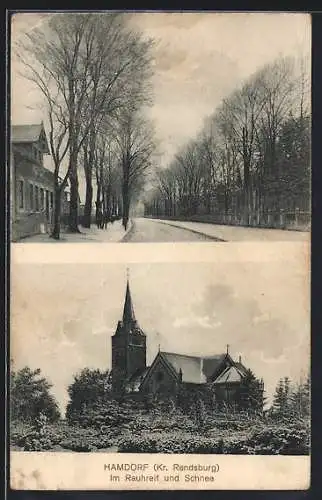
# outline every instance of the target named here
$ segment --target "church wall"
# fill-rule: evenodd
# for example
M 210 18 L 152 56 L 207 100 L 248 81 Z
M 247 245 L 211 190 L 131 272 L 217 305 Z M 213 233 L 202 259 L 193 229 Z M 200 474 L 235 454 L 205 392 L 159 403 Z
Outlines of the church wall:
M 146 338 L 141 335 L 132 334 L 125 331 L 119 331 L 118 334 L 112 337 L 112 372 L 113 386 L 121 387 L 125 380 L 132 375 L 138 370 L 143 370 L 146 366 Z
M 145 383 L 143 389 L 144 393 L 147 393 L 163 395 L 176 394 L 178 387 L 178 382 L 166 366 L 159 360 L 155 365 L 149 375 L 149 379 Z
M 143 370 L 146 366 L 146 341 L 145 337 L 140 337 L 142 338 L 136 340 L 136 345 L 133 345 L 135 341 L 132 338 L 129 344 L 127 354 L 128 359 L 127 362 L 127 369 L 128 375 L 134 374 L 138 370 Z
M 113 387 L 119 386 L 125 379 L 126 375 L 127 366 L 126 351 L 126 338 L 120 335 L 112 336 L 112 381 Z
M 240 384 L 238 383 L 234 384 L 230 383 L 232 384 L 224 384 L 216 385 L 215 388 L 215 394 L 216 402 L 219 403 L 223 402 L 230 403 L 238 403 L 239 399 L 239 390 Z

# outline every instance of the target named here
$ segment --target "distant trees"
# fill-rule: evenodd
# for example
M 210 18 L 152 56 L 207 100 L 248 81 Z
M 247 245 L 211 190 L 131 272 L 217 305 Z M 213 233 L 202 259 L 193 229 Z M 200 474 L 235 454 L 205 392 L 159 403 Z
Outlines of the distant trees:
M 84 223 L 85 227 L 90 227 L 93 196 L 93 189 L 92 185 L 97 157 L 98 139 L 101 128 L 106 133 L 105 122 L 118 119 L 124 111 L 135 107 L 138 115 L 149 101 L 150 96 L 148 83 L 151 75 L 151 40 L 143 38 L 141 34 L 131 28 L 126 15 L 119 13 L 92 14 L 87 13 L 48 14 L 48 22 L 26 34 L 23 40 L 16 46 L 16 53 L 25 67 L 24 76 L 33 82 L 42 93 L 46 107 L 49 124 L 50 147 L 55 166 L 55 194 L 57 202 L 54 208 L 54 220 L 53 237 L 58 239 L 60 228 L 60 196 L 68 180 L 70 184 L 70 206 L 69 229 L 73 232 L 78 232 L 78 208 L 79 198 L 78 179 L 79 173 L 78 166 L 82 153 L 86 185 Z M 65 176 L 60 180 L 59 172 L 66 157 Z M 124 207 L 128 205 L 128 192 L 123 190 L 125 200 Z M 107 136 L 107 142 L 113 141 L 113 134 Z M 120 162 L 117 167 L 123 168 Z
M 100 213 L 107 213 L 110 220 L 113 214 L 118 215 L 123 212 L 122 193 L 122 173 L 117 154 L 115 141 L 112 138 L 111 132 L 102 128 L 98 132 L 96 138 L 96 148 L 94 154 L 94 169 L 96 181 L 96 199 L 95 203 L 96 209 L 96 221 L 98 221 Z
M 130 105 L 119 114 L 115 131 L 115 138 L 117 146 L 117 152 L 122 170 L 122 188 L 123 210 L 123 225 L 126 230 L 129 217 L 130 204 L 133 196 L 144 182 L 144 177 L 146 172 L 150 166 L 150 161 L 154 147 L 151 125 L 142 116 L 136 107 Z
M 11 370 L 10 377 L 10 404 L 11 420 L 17 420 L 34 423 L 35 424 L 42 415 L 46 417 L 49 422 L 56 422 L 60 417 L 60 412 L 56 401 L 54 397 L 50 392 L 52 386 L 45 377 L 41 377 L 41 369 L 32 370 L 27 366 L 16 372 Z
M 288 377 L 279 380 L 275 392 L 272 406 L 270 412 L 272 416 L 289 418 L 296 417 L 302 418 L 310 416 L 310 377 L 308 376 L 305 380 L 301 380 L 293 385 Z
M 280 227 L 287 223 L 293 223 L 298 211 L 310 212 L 310 110 L 308 61 L 304 58 L 299 60 L 286 56 L 266 65 L 246 80 L 242 86 L 227 96 L 206 120 L 199 134 L 178 151 L 168 168 L 157 170 L 154 191 L 145 206 L 146 215 L 190 217 L 198 215 L 210 215 L 214 220 L 252 225 L 276 225 Z

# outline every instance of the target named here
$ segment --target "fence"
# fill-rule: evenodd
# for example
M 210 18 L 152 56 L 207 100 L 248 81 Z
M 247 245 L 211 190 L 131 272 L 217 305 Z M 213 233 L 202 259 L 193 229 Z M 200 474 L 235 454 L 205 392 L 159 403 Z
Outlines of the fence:
M 150 215 L 146 212 L 145 217 L 173 220 L 199 222 L 226 225 L 269 228 L 305 231 L 309 231 L 311 226 L 311 213 L 297 209 L 294 211 L 286 211 L 282 210 L 278 211 L 268 211 L 264 213 L 258 213 L 249 216 L 247 221 L 242 216 L 231 213 L 223 214 L 200 214 L 188 216 L 172 216 Z

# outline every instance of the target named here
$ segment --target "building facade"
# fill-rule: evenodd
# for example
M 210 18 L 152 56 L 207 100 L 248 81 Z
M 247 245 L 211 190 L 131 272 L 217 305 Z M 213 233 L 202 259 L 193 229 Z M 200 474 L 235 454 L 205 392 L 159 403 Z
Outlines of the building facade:
M 118 323 L 115 333 L 112 337 L 112 385 L 114 393 L 121 393 L 133 396 L 171 397 L 177 395 L 182 388 L 190 391 L 211 391 L 218 403 L 227 403 L 234 404 L 238 402 L 241 387 L 249 372 L 239 358 L 238 362 L 234 361 L 228 351 L 228 345 L 226 352 L 205 356 L 194 356 L 170 352 L 165 352 L 160 349 L 149 367 L 146 362 L 147 336 L 140 327 L 135 316 L 130 289 L 129 282 L 127 282 L 125 299 L 122 319 Z
M 54 203 L 54 173 L 44 167 L 44 155 L 50 155 L 49 148 L 43 124 L 19 125 L 12 126 L 11 131 L 10 169 L 11 183 L 11 230 L 12 240 L 16 241 L 25 237 L 48 231 L 51 222 Z M 66 210 L 67 198 L 68 194 L 64 192 L 62 201 L 63 205 L 63 210 Z

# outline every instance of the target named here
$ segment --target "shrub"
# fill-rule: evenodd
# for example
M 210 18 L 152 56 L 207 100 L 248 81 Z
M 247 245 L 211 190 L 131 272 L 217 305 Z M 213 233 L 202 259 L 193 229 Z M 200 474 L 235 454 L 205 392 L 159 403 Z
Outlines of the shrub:
M 291 426 L 277 425 L 271 425 L 259 430 L 255 429 L 248 439 L 248 445 L 252 447 L 256 454 L 273 454 L 296 455 L 307 455 L 310 451 L 310 431 L 308 426 L 301 422 L 299 422 Z
M 81 452 L 87 452 L 94 451 L 98 449 L 106 448 L 112 445 L 113 443 L 108 435 L 104 436 L 94 430 L 90 429 L 86 429 L 73 427 L 70 435 L 61 440 L 60 445 L 64 448 L 72 451 Z
M 145 415 L 139 415 L 126 425 L 130 430 L 135 433 L 139 433 L 146 430 L 151 430 L 152 432 L 165 431 L 177 431 L 184 430 L 187 432 L 192 432 L 197 429 L 196 425 L 189 417 L 179 414 L 171 415 L 160 414 L 154 411 L 149 414 Z M 122 425 L 123 430 L 126 426 Z
M 158 452 L 156 439 L 151 436 L 127 436 L 119 439 L 118 444 L 118 452 L 141 453 L 156 453 Z
M 23 439 L 22 444 L 24 451 L 44 451 L 52 449 L 53 445 L 51 438 L 50 433 L 48 433 L 46 429 L 40 431 L 34 427 L 27 436 L 26 434 L 24 441 Z
M 250 431 L 249 435 L 241 434 L 225 435 L 224 439 L 217 431 L 213 437 L 179 432 L 145 433 L 138 435 L 123 436 L 118 442 L 120 452 L 139 453 L 172 453 L 219 454 L 259 454 L 263 455 L 267 454 L 302 455 L 309 454 L 309 428 L 302 425 L 294 425 L 290 427 L 262 424 Z
M 69 422 L 87 428 L 94 428 L 98 430 L 108 427 L 111 429 L 116 427 L 120 427 L 122 424 L 134 421 L 137 417 L 138 413 L 129 403 L 121 403 L 115 400 L 105 400 L 92 405 L 83 405 L 82 410 L 77 414 L 77 418 L 69 418 Z
M 32 433 L 33 428 L 31 424 L 17 420 L 13 421 L 11 421 L 10 430 L 10 442 L 11 446 L 24 447 L 25 442 L 27 437 Z
M 26 451 L 38 451 L 49 450 L 53 447 L 54 441 L 54 435 L 50 425 L 47 424 L 47 418 L 40 414 L 40 417 L 32 424 L 19 421 L 12 422 L 11 427 L 10 440 L 12 445 L 22 447 Z
M 175 433 L 177 434 L 155 434 L 135 436 L 128 436 L 121 438 L 118 442 L 118 448 L 120 452 L 139 453 L 186 453 L 205 454 L 222 453 L 223 445 L 222 440 L 207 438 L 202 437 L 204 436 L 182 435 Z
M 224 442 L 223 441 L 222 453 L 225 454 L 233 454 L 237 455 L 242 454 L 253 454 L 253 452 L 252 448 L 248 446 L 246 439 L 236 436 L 237 437 L 232 437 Z

